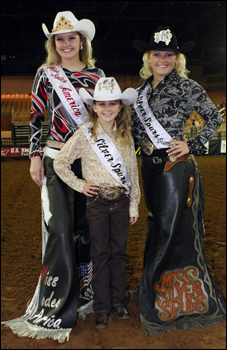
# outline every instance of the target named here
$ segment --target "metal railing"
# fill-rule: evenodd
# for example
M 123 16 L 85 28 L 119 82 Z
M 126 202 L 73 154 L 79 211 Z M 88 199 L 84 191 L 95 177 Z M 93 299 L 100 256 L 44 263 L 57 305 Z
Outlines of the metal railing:
M 29 140 L 17 138 L 18 137 L 13 137 L 11 138 L 1 138 L 1 147 L 29 147 Z M 41 138 L 41 146 L 45 146 L 46 142 L 46 140 L 42 140 Z
M 15 137 L 11 137 L 13 138 L 1 138 L 1 147 L 16 147 L 14 146 L 21 147 L 29 147 L 29 140 L 27 139 Z M 225 140 L 226 138 L 226 131 L 221 131 L 219 132 L 215 132 L 217 133 L 213 136 L 212 140 L 216 139 Z M 196 134 L 192 134 L 191 132 L 185 132 L 185 136 L 188 140 L 193 139 L 195 138 Z M 41 146 L 45 146 L 46 141 L 45 137 L 44 139 L 41 139 Z

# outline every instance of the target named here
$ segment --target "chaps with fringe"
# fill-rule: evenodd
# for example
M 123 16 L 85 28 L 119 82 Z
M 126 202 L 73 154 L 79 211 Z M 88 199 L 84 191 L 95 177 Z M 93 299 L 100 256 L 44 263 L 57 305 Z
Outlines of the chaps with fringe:
M 78 316 L 85 319 L 87 313 L 93 312 L 93 291 L 91 286 L 92 272 L 92 263 L 90 259 L 90 237 L 88 225 L 86 218 L 86 199 L 84 195 L 75 191 L 62 182 L 53 169 L 53 158 L 46 156 L 44 160 L 45 169 L 46 183 L 42 189 L 42 269 L 37 287 L 24 315 L 18 318 L 3 322 L 8 327 L 20 337 L 25 336 L 40 339 L 50 338 L 58 341 L 61 343 L 69 339 L 70 332 L 75 327 Z M 74 164 L 72 169 L 77 175 L 81 177 L 80 166 L 80 160 L 77 160 Z
M 226 308 L 224 300 L 214 281 L 204 255 L 203 244 L 204 233 L 203 214 L 205 206 L 202 179 L 194 157 L 190 156 L 188 160 L 178 162 L 170 169 L 162 172 L 158 179 L 156 178 L 151 179 L 154 166 L 149 160 L 143 158 L 142 171 L 143 183 L 146 203 L 148 208 L 147 227 L 147 233 L 144 260 L 144 268 L 139 292 L 140 314 L 142 326 L 147 334 L 155 335 L 171 329 L 186 329 L 194 327 L 209 326 L 226 320 Z

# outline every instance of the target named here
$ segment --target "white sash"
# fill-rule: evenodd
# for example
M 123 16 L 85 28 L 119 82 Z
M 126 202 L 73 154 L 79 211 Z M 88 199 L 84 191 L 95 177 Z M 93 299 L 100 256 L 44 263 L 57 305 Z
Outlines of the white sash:
M 168 147 L 168 145 L 173 139 L 166 131 L 162 126 L 157 120 L 149 107 L 149 105 L 147 99 L 147 93 L 149 86 L 147 86 L 144 91 L 143 94 L 139 94 L 137 99 L 135 103 L 134 102 L 134 107 L 150 139 L 157 149 L 166 148 Z
M 76 123 L 77 125 L 81 125 L 87 120 L 88 114 L 86 109 L 79 95 L 76 90 L 71 83 L 64 72 L 61 66 L 58 65 L 53 67 L 49 66 L 44 67 L 44 70 L 48 78 L 51 82 L 59 97 L 70 115 Z
M 81 127 L 90 144 L 104 165 L 112 176 L 123 186 L 127 189 L 127 193 L 130 193 L 131 183 L 130 173 L 129 175 L 125 162 L 114 144 L 110 139 L 107 134 L 103 133 L 97 138 L 97 142 L 95 142 L 92 135 L 90 131 L 91 123 L 87 123 Z

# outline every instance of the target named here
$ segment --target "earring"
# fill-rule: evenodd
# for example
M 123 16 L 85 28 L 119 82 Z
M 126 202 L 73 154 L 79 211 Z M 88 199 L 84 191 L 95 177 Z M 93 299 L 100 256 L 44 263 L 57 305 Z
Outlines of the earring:
M 82 50 L 83 49 L 83 45 L 81 44 L 80 46 L 80 50 Z
M 151 63 L 151 60 L 147 61 L 150 63 Z
M 175 64 L 177 64 L 177 60 L 176 59 Z

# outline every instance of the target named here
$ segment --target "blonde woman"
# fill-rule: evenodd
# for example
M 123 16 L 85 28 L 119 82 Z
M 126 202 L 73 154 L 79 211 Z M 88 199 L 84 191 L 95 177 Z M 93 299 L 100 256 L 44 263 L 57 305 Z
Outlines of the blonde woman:
M 38 70 L 33 83 L 30 128 L 30 157 L 31 161 L 30 172 L 32 180 L 41 188 L 42 197 L 43 258 L 41 275 L 33 298 L 28 307 L 24 316 L 6 323 L 15 333 L 21 336 L 30 336 L 38 338 L 52 338 L 62 342 L 69 339 L 70 330 L 75 326 L 78 312 L 82 318 L 86 313 L 93 311 L 93 291 L 91 286 L 92 270 L 92 264 L 90 256 L 90 234 L 85 212 L 86 208 L 85 196 L 73 190 L 60 180 L 53 168 L 53 161 L 58 152 L 72 136 L 80 125 L 86 121 L 88 116 L 87 112 L 88 106 L 79 98 L 78 90 L 83 87 L 93 94 L 96 82 L 105 75 L 102 70 L 95 67 L 91 44 L 95 34 L 95 26 L 89 19 L 78 20 L 71 11 L 57 13 L 55 19 L 51 33 L 43 23 L 43 30 L 48 39 L 46 43 L 47 55 L 47 60 Z M 48 107 L 49 116 L 47 138 L 47 142 L 42 160 L 40 153 L 40 143 L 45 112 Z M 72 171 L 80 178 L 82 177 L 80 158 L 72 164 Z
M 225 320 L 225 303 L 210 273 L 204 256 L 203 245 L 204 230 L 203 219 L 204 201 L 202 181 L 194 155 L 203 155 L 206 150 L 205 144 L 215 133 L 221 124 L 222 119 L 218 111 L 209 98 L 205 90 L 196 82 L 188 78 L 185 55 L 193 48 L 194 44 L 190 41 L 179 47 L 176 36 L 169 27 L 159 27 L 152 35 L 149 45 L 138 39 L 134 41 L 133 46 L 143 57 L 143 66 L 139 75 L 144 79 L 144 83 L 138 90 L 138 98 L 132 109 L 132 130 L 136 147 L 141 149 L 142 163 L 142 176 L 145 199 L 148 210 L 146 240 L 144 259 L 144 268 L 139 291 L 140 314 L 142 326 L 147 333 L 152 335 L 159 334 L 170 329 L 186 329 L 191 327 L 208 326 Z M 186 140 L 184 136 L 184 126 L 194 109 L 205 119 L 204 127 L 194 139 Z
M 87 199 L 87 214 L 91 235 L 91 256 L 94 268 L 92 283 L 94 294 L 95 328 L 101 328 L 106 327 L 109 313 L 113 311 L 117 318 L 126 319 L 130 317 L 126 308 L 127 298 L 125 290 L 127 279 L 127 274 L 125 266 L 128 261 L 126 247 L 129 225 L 135 224 L 138 218 L 138 207 L 140 199 L 137 164 L 134 145 L 130 130 L 130 120 L 127 106 L 136 100 L 137 94 L 135 89 L 129 88 L 122 93 L 119 86 L 114 78 L 101 78 L 96 85 L 93 98 L 85 89 L 80 89 L 80 95 L 84 102 L 91 105 L 89 113 L 89 122 L 84 124 L 67 143 L 54 160 L 54 169 L 61 179 L 69 186 L 85 195 Z M 71 165 L 76 158 L 81 158 L 84 180 L 78 179 L 71 170 Z

